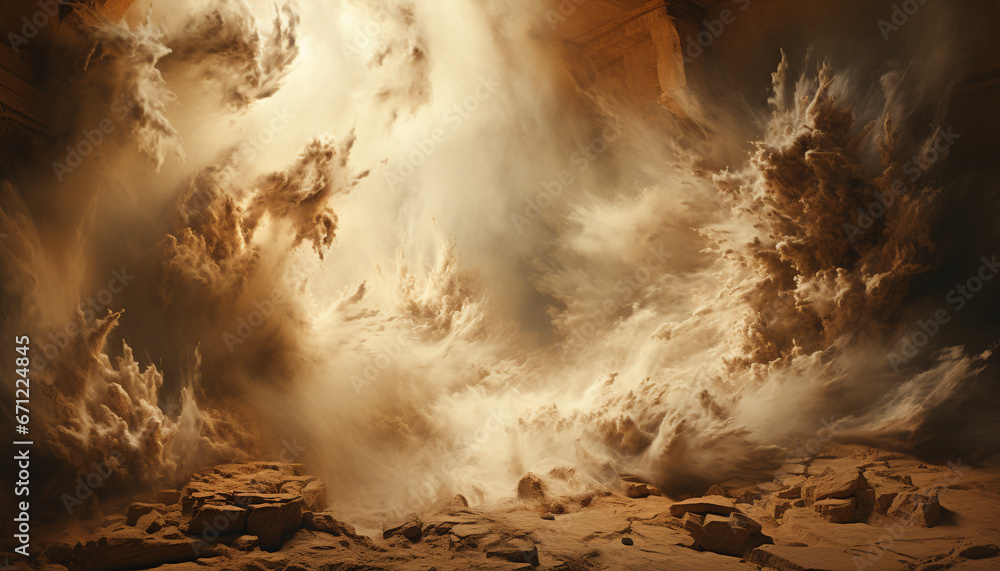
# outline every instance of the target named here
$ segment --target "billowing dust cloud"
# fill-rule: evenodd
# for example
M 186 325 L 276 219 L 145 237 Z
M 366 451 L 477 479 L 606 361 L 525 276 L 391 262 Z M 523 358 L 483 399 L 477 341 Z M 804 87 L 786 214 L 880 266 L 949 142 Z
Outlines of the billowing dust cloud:
M 100 22 L 68 49 L 67 83 L 80 94 L 63 111 L 67 142 L 109 117 L 116 127 L 79 166 L 30 180 L 54 199 L 43 209 L 21 198 L 34 189 L 5 186 L 2 209 L 5 332 L 31 331 L 45 360 L 35 374 L 44 396 L 51 501 L 113 452 L 122 459 L 94 503 L 125 489 L 164 486 L 205 465 L 248 457 L 306 462 L 331 486 L 331 500 L 357 521 L 419 507 L 456 492 L 482 503 L 509 496 L 524 473 L 555 474 L 568 492 L 596 488 L 622 473 L 639 473 L 678 495 L 739 474 L 769 478 L 795 442 L 825 426 L 842 437 L 896 447 L 916 447 L 928 418 L 985 366 L 986 355 L 968 355 L 962 347 L 927 349 L 927 358 L 896 371 L 886 356 L 913 315 L 906 304 L 908 287 L 934 263 L 929 231 L 941 190 L 903 176 L 903 162 L 940 134 L 933 129 L 903 138 L 890 94 L 914 79 L 886 72 L 881 106 L 855 96 L 851 77 L 799 50 L 776 62 L 772 98 L 753 123 L 756 142 L 738 164 L 719 165 L 715 153 L 742 143 L 692 86 L 685 121 L 650 117 L 596 87 L 580 88 L 535 37 L 541 9 L 533 2 L 303 2 L 273 6 L 231 0 L 137 10 L 122 23 Z M 869 228 L 844 229 L 877 195 L 893 199 Z

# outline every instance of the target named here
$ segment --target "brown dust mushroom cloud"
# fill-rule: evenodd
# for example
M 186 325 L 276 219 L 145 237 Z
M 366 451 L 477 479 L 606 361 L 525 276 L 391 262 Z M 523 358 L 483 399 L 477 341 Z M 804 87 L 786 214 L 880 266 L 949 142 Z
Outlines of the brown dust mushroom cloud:
M 914 135 L 911 109 L 934 110 L 942 94 L 925 91 L 902 103 L 897 95 L 927 78 L 893 69 L 883 73 L 878 95 L 858 93 L 856 78 L 795 45 L 776 55 L 771 99 L 746 122 L 755 133 L 750 152 L 727 166 L 718 159 L 743 144 L 718 99 L 691 86 L 687 122 L 648 116 L 604 91 L 568 83 L 561 64 L 537 37 L 540 7 L 526 1 L 304 2 L 271 5 L 231 0 L 136 9 L 121 23 L 100 23 L 67 49 L 63 117 L 67 142 L 109 117 L 116 127 L 79 165 L 57 177 L 44 171 L 3 191 L 4 332 L 31 332 L 45 361 L 34 375 L 41 392 L 48 498 L 55 503 L 76 477 L 114 452 L 122 461 L 92 502 L 113 501 L 120 490 L 163 487 L 208 464 L 251 458 L 305 461 L 331 486 L 331 499 L 358 521 L 416 507 L 458 492 L 479 503 L 509 496 L 522 474 L 573 466 L 578 489 L 595 487 L 619 472 L 639 473 L 676 494 L 740 474 L 768 475 L 795 444 L 825 426 L 840 437 L 917 450 L 935 415 L 983 371 L 990 354 L 932 344 L 901 369 L 888 358 L 906 327 L 922 316 L 910 303 L 909 288 L 939 260 L 931 234 L 943 190 L 928 177 L 911 182 L 905 162 L 941 133 L 925 126 Z M 896 197 L 870 227 L 854 236 L 843 229 L 876 195 Z M 130 276 L 108 302 L 81 303 L 102 291 L 114 271 Z M 536 199 L 568 168 L 575 176 L 544 204 Z M 581 162 L 579 149 L 597 140 L 605 150 Z M 32 193 L 53 197 L 40 208 Z

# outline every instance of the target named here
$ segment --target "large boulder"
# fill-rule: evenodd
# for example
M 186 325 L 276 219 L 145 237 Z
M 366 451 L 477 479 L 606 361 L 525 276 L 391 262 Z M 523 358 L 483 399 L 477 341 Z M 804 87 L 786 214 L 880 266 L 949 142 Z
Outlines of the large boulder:
M 251 506 L 247 519 L 246 529 L 247 533 L 258 537 L 260 549 L 267 551 L 278 551 L 282 544 L 282 534 L 284 530 L 284 505 L 279 503 L 259 504 Z
M 423 528 L 423 523 L 416 514 L 412 513 L 403 518 L 386 522 L 383 526 L 383 539 L 387 539 L 395 535 L 401 535 L 414 544 L 422 538 Z
M 302 491 L 302 496 L 305 503 L 303 509 L 314 512 L 323 512 L 327 507 L 327 489 L 325 484 L 321 481 L 317 479 L 305 485 Z
M 627 497 L 637 499 L 645 498 L 651 495 L 652 491 L 651 487 L 646 484 L 626 483 L 624 492 Z
M 340 521 L 336 519 L 330 513 L 319 513 L 305 512 L 303 519 L 303 524 L 306 529 L 327 533 L 331 535 L 338 536 L 356 537 L 355 528 L 351 525 Z
M 841 471 L 829 471 L 823 475 L 809 480 L 802 486 L 802 496 L 808 501 L 820 501 L 828 499 L 845 499 L 853 496 L 860 490 L 870 488 L 861 468 L 849 468 Z
M 128 526 L 117 531 L 104 535 L 97 536 L 75 545 L 73 557 L 73 565 L 75 569 L 90 570 L 143 569 L 170 563 L 178 563 L 195 560 L 200 556 L 210 556 L 213 552 L 209 549 L 200 549 L 197 540 L 189 538 L 175 540 L 153 537 L 134 527 Z
M 519 480 L 517 488 L 518 497 L 523 500 L 539 500 L 545 497 L 544 487 L 541 478 L 534 474 L 529 472 Z
M 193 535 L 210 536 L 214 539 L 222 535 L 240 534 L 246 529 L 247 521 L 247 510 L 239 506 L 207 504 L 199 508 L 193 515 L 188 525 L 188 533 Z
M 166 505 L 157 503 L 158 504 L 137 502 L 129 506 L 126 516 L 126 525 L 135 526 L 139 518 L 151 512 L 155 511 L 161 514 L 166 514 L 167 510 Z
M 469 507 L 468 500 L 462 494 L 458 494 L 450 499 L 443 498 L 435 502 L 427 512 L 432 515 L 446 513 L 454 513 Z
M 887 515 L 905 524 L 926 527 L 932 527 L 938 522 L 942 514 L 942 508 L 939 502 L 937 490 L 923 493 L 919 492 L 906 492 L 898 494 L 894 499 L 888 511 Z
M 148 533 L 155 533 L 164 527 L 164 519 L 162 514 L 153 511 L 140 517 L 137 521 L 135 527 Z
M 507 561 L 517 563 L 525 563 L 533 567 L 538 566 L 540 563 L 536 545 L 519 540 L 513 540 L 497 545 L 493 546 L 487 549 L 486 554 L 486 558 L 498 558 Z
M 823 518 L 832 523 L 853 523 L 857 521 L 857 506 L 854 497 L 845 499 L 836 499 L 834 498 L 822 500 L 815 502 L 814 507 Z
M 698 546 L 705 550 L 729 556 L 742 557 L 754 548 L 764 544 L 772 542 L 770 538 L 760 533 L 762 528 L 760 524 L 743 514 L 735 511 L 727 516 L 712 514 L 705 515 L 689 512 L 684 515 L 682 525 L 691 535 Z
M 257 537 L 249 535 L 244 535 L 237 538 L 231 545 L 232 548 L 238 551 L 249 552 L 259 547 L 259 540 Z

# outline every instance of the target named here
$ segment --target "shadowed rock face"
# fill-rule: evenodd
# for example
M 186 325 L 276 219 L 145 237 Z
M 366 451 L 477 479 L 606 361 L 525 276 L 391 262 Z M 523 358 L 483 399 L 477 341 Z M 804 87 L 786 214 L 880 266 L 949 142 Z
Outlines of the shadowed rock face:
M 518 486 L 512 486 L 510 497 L 492 506 L 470 506 L 465 497 L 444 498 L 423 511 L 386 518 L 380 529 L 358 530 L 326 508 L 325 485 L 299 464 L 259 463 L 222 465 L 195 475 L 180 491 L 161 490 L 148 498 L 175 502 L 135 502 L 121 515 L 104 518 L 91 536 L 79 542 L 45 541 L 35 569 L 115 570 L 160 568 L 170 571 L 213 569 L 277 569 L 363 568 L 376 570 L 429 569 L 452 571 L 471 569 L 742 569 L 756 571 L 759 566 L 782 570 L 815 569 L 914 569 L 931 563 L 943 569 L 976 559 L 987 565 L 998 556 L 1000 472 L 957 465 L 927 466 L 908 456 L 864 447 L 827 444 L 822 455 L 796 459 L 799 468 L 778 472 L 768 481 L 730 480 L 711 486 L 712 495 L 678 501 L 655 493 L 639 498 L 628 493 L 638 482 L 624 480 L 580 496 L 557 496 L 554 474 L 530 477 L 532 488 L 551 490 L 544 498 L 518 498 Z M 561 514 L 549 511 L 553 504 L 564 506 Z

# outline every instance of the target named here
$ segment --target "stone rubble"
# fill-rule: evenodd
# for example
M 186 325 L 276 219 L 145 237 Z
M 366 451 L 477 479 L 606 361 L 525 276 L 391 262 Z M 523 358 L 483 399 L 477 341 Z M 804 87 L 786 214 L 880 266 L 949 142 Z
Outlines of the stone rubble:
M 573 491 L 579 475 L 568 469 L 526 474 L 510 491 L 510 497 L 491 506 L 471 506 L 464 495 L 443 498 L 421 510 L 358 526 L 341 520 L 328 504 L 328 487 L 299 464 L 261 462 L 224 465 L 195 474 L 180 490 L 158 490 L 127 507 L 122 514 L 95 518 L 90 536 L 76 539 L 66 533 L 41 540 L 36 569 L 84 571 L 156 568 L 165 571 L 216 569 L 251 570 L 344 569 L 454 571 L 469 569 L 663 569 L 886 570 L 991 569 L 1000 567 L 1000 470 L 926 465 L 904 455 L 862 447 L 826 443 L 823 456 L 795 459 L 767 480 L 706 483 L 703 496 L 675 499 L 662 496 L 656 486 L 633 476 L 590 486 L 588 493 Z

